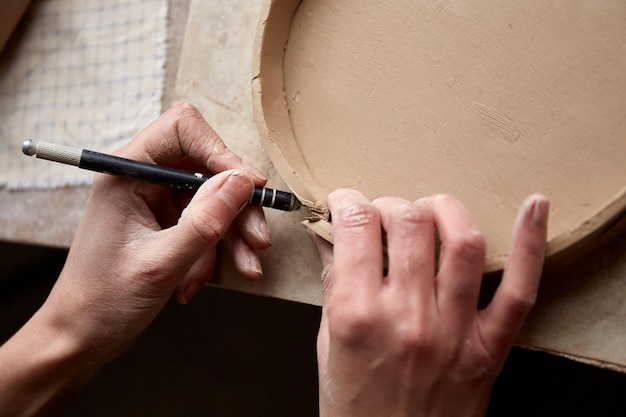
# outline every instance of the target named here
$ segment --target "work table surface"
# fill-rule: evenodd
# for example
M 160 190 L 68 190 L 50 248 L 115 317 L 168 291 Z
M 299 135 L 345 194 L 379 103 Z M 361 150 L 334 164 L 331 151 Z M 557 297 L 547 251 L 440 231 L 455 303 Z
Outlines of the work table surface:
M 197 106 L 228 146 L 268 174 L 270 188 L 286 187 L 261 148 L 253 120 L 250 93 L 252 49 L 260 3 L 240 0 L 223 3 L 182 0 L 171 0 L 168 34 L 168 53 L 163 101 L 163 108 L 183 99 Z M 626 290 L 626 235 L 620 234 L 601 249 L 544 278 L 537 305 L 520 334 L 517 342 L 526 347 L 539 349 L 622 371 L 626 368 L 626 305 L 623 301 Z M 287 213 L 265 210 L 273 235 L 273 247 L 261 255 L 265 274 L 260 282 L 245 282 L 234 273 L 226 256 L 222 257 L 214 283 L 232 289 L 313 304 L 322 304 L 319 277 L 321 267 L 313 246 L 300 222 L 305 213 Z M 0 188 L 0 240 L 68 248 L 89 194 L 89 186 L 50 189 L 9 190 Z

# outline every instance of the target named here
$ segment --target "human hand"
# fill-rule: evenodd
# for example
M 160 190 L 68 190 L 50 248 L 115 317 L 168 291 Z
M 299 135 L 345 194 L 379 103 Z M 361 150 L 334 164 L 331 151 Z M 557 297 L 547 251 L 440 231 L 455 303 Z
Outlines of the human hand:
M 77 231 L 65 266 L 43 309 L 67 321 L 68 328 L 79 337 L 97 344 L 106 351 L 103 355 L 121 350 L 148 325 L 175 291 L 178 299 L 184 303 L 190 300 L 212 274 L 215 263 L 217 242 L 224 236 L 239 271 L 248 278 L 255 279 L 261 275 L 261 266 L 255 251 L 270 246 L 270 236 L 261 208 L 245 206 L 255 185 L 263 185 L 265 180 L 260 172 L 245 163 L 227 148 L 194 107 L 181 103 L 168 111 L 115 154 L 132 159 L 214 174 L 192 197 L 190 193 L 107 175 L 96 175 L 84 217 Z
M 261 208 L 245 207 L 255 185 L 263 185 L 265 180 L 260 172 L 245 163 L 227 148 L 194 107 L 181 103 L 169 110 L 116 154 L 127 158 L 187 169 L 197 172 L 217 174 L 202 185 L 195 195 L 120 177 L 96 175 L 84 216 L 80 223 L 63 270 L 46 301 L 31 319 L 9 340 L 0 347 L 0 416 L 39 415 L 53 408 L 59 401 L 132 343 L 154 318 L 175 291 L 180 302 L 187 302 L 213 273 L 217 243 L 223 237 L 233 255 L 236 267 L 246 278 L 255 279 L 261 275 L 260 262 L 254 250 L 267 248 L 270 244 L 269 232 Z
M 449 196 L 439 195 L 412 202 L 394 198 L 383 198 L 370 202 L 358 192 L 340 189 L 329 196 L 334 232 L 334 248 L 316 239 L 325 268 L 322 276 L 324 289 L 323 311 L 318 340 L 318 355 L 320 386 L 320 415 L 337 417 L 352 416 L 478 416 L 486 413 L 492 384 L 501 370 L 517 332 L 535 300 L 544 259 L 549 203 L 543 196 L 530 196 L 521 209 L 514 229 L 512 249 L 501 282 L 491 303 L 484 310 L 477 310 L 485 253 L 485 241 L 469 214 L 459 201 Z M 386 233 L 389 265 L 387 275 L 383 276 L 382 231 Z M 441 240 L 439 262 L 436 266 L 436 230 Z

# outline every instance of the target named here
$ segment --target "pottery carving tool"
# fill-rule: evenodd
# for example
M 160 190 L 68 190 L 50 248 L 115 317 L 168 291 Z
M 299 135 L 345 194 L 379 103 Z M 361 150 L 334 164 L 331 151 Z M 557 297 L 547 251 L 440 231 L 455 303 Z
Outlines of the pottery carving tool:
M 79 167 L 79 168 L 107 174 L 130 178 L 182 190 L 196 191 L 210 177 L 200 173 L 195 173 L 183 170 L 146 163 L 92 151 L 41 141 L 25 140 L 22 146 L 23 153 L 29 156 Z M 250 197 L 248 204 L 286 211 L 298 210 L 302 205 L 293 193 L 257 186 Z

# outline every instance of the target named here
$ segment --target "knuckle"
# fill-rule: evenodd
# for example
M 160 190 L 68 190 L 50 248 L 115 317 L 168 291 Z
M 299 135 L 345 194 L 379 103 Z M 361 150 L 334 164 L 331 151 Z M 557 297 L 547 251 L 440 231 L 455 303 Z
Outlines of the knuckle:
M 192 154 L 200 155 L 208 148 L 218 154 L 228 152 L 220 137 L 208 124 L 197 107 L 188 103 L 180 103 L 172 108 L 173 116 L 173 122 L 182 152 L 187 155 Z
M 420 224 L 426 221 L 426 217 L 421 209 L 415 205 L 411 204 L 407 204 L 405 205 L 401 205 L 396 208 L 397 216 L 404 222 L 411 224 Z
M 398 219 L 402 224 L 403 228 L 400 230 L 404 230 L 408 234 L 412 234 L 426 223 L 428 219 L 424 212 L 418 206 L 411 204 L 403 204 L 395 207 L 394 212 L 394 218 Z
M 355 202 L 352 202 L 339 207 L 336 217 L 333 215 L 345 229 L 358 231 L 361 230 L 366 226 L 370 224 L 379 222 L 377 212 L 371 204 L 367 204 Z
M 507 292 L 500 295 L 502 298 L 507 309 L 509 316 L 514 319 L 521 320 L 527 315 L 534 306 L 536 302 L 536 294 L 526 295 L 516 294 L 511 292 Z
M 501 367 L 501 360 L 498 358 L 493 358 L 491 354 L 487 352 L 478 352 L 464 355 L 459 352 L 454 362 L 450 362 L 450 366 L 456 366 L 459 370 L 462 379 L 468 383 L 477 384 L 483 384 L 495 380 L 500 373 Z
M 544 245 L 531 244 L 527 244 L 522 247 L 520 251 L 523 257 L 530 260 L 537 260 L 541 261 L 545 258 L 546 254 Z
M 171 108 L 173 123 L 179 137 L 185 135 L 188 131 L 192 130 L 192 126 L 199 121 L 203 119 L 198 109 L 194 106 L 188 103 L 180 103 Z
M 225 234 L 225 228 L 221 226 L 223 222 L 222 222 L 217 218 L 209 213 L 204 213 L 201 215 L 198 213 L 194 213 L 189 220 L 192 228 L 199 237 L 209 246 L 213 245 L 219 241 Z
M 174 114 L 176 118 L 184 120 L 188 117 L 197 117 L 201 114 L 197 107 L 192 104 L 185 102 L 180 102 L 173 106 L 171 110 Z
M 205 163 L 207 168 L 216 171 L 225 166 L 234 167 L 241 165 L 243 162 L 242 158 L 228 149 L 216 133 L 211 129 L 208 134 L 208 139 L 197 146 L 207 146 L 211 148 L 208 152 L 209 155 Z
M 445 204 L 455 203 L 459 202 L 457 198 L 450 194 L 442 193 L 438 193 L 440 194 L 436 194 L 431 197 L 433 201 L 438 202 Z
M 350 306 L 342 306 L 342 308 L 328 309 L 329 327 L 329 331 L 332 337 L 343 341 L 348 344 L 358 344 L 369 338 L 377 324 L 377 318 L 370 309 L 365 306 L 355 305 Z
M 416 204 L 404 199 L 395 197 L 381 197 L 372 201 L 371 205 L 379 210 L 377 211 L 388 213 L 392 220 L 404 223 L 417 224 L 422 223 L 427 220 L 423 209 Z
M 396 330 L 397 345 L 400 351 L 425 354 L 429 353 L 431 351 L 432 339 L 425 327 L 408 324 L 410 325 L 399 326 Z
M 484 237 L 478 230 L 467 233 L 461 234 L 443 243 L 446 247 L 446 250 L 455 258 L 466 261 L 468 263 L 475 263 L 484 261 L 486 250 L 486 242 Z

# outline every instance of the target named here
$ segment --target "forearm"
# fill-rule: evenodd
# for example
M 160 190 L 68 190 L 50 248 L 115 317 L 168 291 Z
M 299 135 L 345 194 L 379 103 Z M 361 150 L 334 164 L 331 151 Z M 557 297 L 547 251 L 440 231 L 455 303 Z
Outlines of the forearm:
M 65 329 L 63 324 L 49 314 L 44 305 L 17 333 L 0 348 L 0 416 L 29 416 L 40 415 L 51 409 L 101 367 L 102 363 L 94 357 L 90 348 Z

